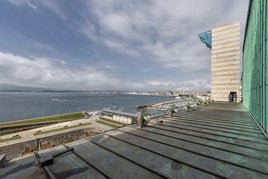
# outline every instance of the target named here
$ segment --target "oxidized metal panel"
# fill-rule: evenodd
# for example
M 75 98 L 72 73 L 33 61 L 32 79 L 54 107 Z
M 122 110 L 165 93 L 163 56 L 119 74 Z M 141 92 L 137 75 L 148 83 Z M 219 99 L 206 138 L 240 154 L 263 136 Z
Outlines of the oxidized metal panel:
M 268 57 L 267 52 L 267 34 L 268 36 L 267 27 L 267 15 L 267 0 L 251 0 L 250 2 L 247 23 L 244 42 L 243 55 L 243 102 L 245 106 L 248 110 L 262 127 L 267 134 L 268 130 L 268 113 L 267 115 L 268 107 L 267 103 L 268 95 L 267 80 L 268 75 L 267 71 L 267 61 Z

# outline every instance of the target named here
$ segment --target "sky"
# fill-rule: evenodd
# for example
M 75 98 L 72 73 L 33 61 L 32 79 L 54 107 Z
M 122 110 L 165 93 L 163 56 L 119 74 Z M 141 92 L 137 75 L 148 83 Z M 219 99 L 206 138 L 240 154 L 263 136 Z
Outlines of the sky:
M 204 91 L 210 89 L 210 51 L 199 39 L 197 34 L 221 25 L 237 21 L 241 21 L 241 33 L 243 37 L 247 14 L 248 0 L 151 0 L 78 0 L 74 1 L 58 0 L 0 0 L 0 83 L 5 83 L 26 86 L 63 90 L 105 90 L 154 91 L 197 90 Z

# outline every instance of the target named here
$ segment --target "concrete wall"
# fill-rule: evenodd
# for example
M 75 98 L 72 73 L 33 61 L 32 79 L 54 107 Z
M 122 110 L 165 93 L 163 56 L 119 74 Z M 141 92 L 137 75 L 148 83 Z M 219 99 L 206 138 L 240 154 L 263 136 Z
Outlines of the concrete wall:
M 237 92 L 238 101 L 240 101 L 241 92 L 240 88 L 241 84 L 240 69 L 240 22 L 229 24 L 219 27 L 212 29 L 212 42 L 211 73 L 211 99 L 217 101 L 228 101 L 228 96 L 230 92 Z
M 35 151 L 37 151 L 41 149 L 45 149 L 60 145 L 66 143 L 67 143 L 90 136 L 103 132 L 101 129 L 93 128 L 89 129 L 81 129 L 74 131 L 67 132 L 62 134 L 59 134 L 42 138 L 42 139 L 26 141 L 24 142 L 13 144 L 0 147 L 0 154 L 6 154 L 6 156 L 7 160 L 8 160 L 22 156 L 29 154 Z

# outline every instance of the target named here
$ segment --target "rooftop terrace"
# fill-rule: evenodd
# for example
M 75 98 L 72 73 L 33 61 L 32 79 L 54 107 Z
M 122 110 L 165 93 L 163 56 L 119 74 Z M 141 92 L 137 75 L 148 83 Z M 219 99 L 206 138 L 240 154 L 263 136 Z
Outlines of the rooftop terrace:
M 16 159 L 0 169 L 0 178 L 21 178 L 21 176 L 28 178 L 68 178 L 167 178 L 268 178 L 268 142 L 253 120 L 240 104 L 214 103 L 197 111 L 187 112 L 181 112 L 172 118 L 163 118 L 163 123 L 159 123 L 138 129 L 134 126 L 124 127 L 109 131 L 93 137 L 80 140 L 44 151 L 39 152 L 41 158 L 44 156 L 54 155 L 54 162 L 43 167 L 39 166 L 37 159 L 33 156 L 21 159 Z M 74 149 L 60 155 L 59 153 L 71 147 Z

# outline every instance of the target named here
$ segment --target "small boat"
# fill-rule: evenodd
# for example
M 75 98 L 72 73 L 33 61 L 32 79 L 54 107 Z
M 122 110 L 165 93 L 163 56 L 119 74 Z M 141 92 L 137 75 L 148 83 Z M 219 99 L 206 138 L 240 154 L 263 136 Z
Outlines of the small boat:
M 142 105 L 137 105 L 136 107 L 137 109 L 141 109 L 153 106 L 150 104 L 144 104 Z
M 50 100 L 52 101 L 59 101 L 59 99 L 54 98 L 52 99 Z

